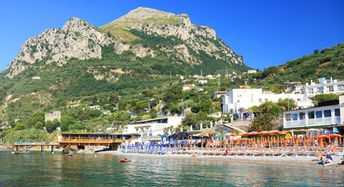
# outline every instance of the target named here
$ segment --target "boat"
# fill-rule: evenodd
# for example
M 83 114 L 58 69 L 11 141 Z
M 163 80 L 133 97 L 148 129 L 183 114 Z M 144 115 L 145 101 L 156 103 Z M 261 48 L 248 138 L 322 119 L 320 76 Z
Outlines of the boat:
M 30 152 L 28 151 L 13 151 L 12 154 L 30 154 Z
M 323 167 L 324 166 L 336 165 L 336 163 L 332 161 L 331 162 L 327 162 L 323 163 Z

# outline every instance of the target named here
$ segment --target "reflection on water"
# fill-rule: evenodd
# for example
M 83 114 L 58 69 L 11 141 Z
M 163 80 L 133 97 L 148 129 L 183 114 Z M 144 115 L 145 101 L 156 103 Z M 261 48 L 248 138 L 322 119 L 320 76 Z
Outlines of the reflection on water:
M 147 157 L 137 156 L 131 157 L 132 163 L 118 163 L 119 157 L 111 155 L 77 155 L 72 157 L 68 157 L 58 154 L 53 155 L 36 153 L 28 155 L 12 155 L 8 152 L 0 152 L 0 186 L 36 186 L 41 185 L 48 186 L 93 186 L 97 185 L 106 186 L 158 186 L 162 185 L 173 186 L 260 186 L 343 186 L 344 170 L 341 168 L 329 168 L 316 166 L 300 165 L 299 167 L 276 164 L 267 164 L 251 162 L 246 162 L 228 159 L 206 159 Z

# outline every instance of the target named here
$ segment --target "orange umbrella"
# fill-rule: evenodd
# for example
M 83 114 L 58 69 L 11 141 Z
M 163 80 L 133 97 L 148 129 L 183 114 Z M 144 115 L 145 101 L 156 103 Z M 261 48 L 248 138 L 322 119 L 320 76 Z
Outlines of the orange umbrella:
M 342 135 L 338 134 L 330 134 L 329 137 L 332 138 L 339 138 L 344 137 Z
M 321 135 L 316 138 L 321 139 L 328 139 L 330 137 L 326 135 Z

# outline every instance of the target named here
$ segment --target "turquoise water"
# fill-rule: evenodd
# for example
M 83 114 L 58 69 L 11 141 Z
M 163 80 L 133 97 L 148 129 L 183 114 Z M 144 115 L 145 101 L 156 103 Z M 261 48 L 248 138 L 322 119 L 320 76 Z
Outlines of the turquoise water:
M 120 164 L 118 161 L 121 157 L 112 155 L 76 155 L 70 158 L 60 154 L 52 155 L 48 153 L 41 154 L 37 152 L 29 155 L 13 155 L 8 152 L 0 152 L 0 186 L 253 186 L 344 186 L 344 169 L 339 167 L 329 168 L 319 166 L 299 165 L 288 166 L 279 164 L 275 162 L 272 164 L 265 164 L 261 162 L 251 161 L 247 162 L 230 159 L 206 158 L 199 158 L 195 159 L 187 158 L 175 158 L 139 156 L 130 156 L 131 163 Z

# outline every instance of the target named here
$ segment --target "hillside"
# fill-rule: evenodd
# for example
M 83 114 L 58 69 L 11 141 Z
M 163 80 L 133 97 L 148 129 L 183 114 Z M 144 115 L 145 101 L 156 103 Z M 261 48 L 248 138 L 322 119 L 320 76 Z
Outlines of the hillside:
M 78 122 L 85 124 L 89 127 L 100 125 L 110 125 L 114 120 L 107 115 L 97 114 L 92 117 L 80 117 L 85 108 L 98 104 L 105 113 L 115 114 L 124 111 L 139 116 L 148 115 L 147 107 L 160 107 L 167 106 L 162 111 L 167 112 L 171 111 L 171 104 L 160 100 L 172 85 L 180 84 L 176 74 L 184 75 L 205 74 L 216 74 L 228 71 L 244 72 L 248 69 L 243 63 L 242 57 L 233 52 L 224 42 L 217 37 L 215 31 L 207 27 L 192 24 L 188 16 L 184 14 L 179 15 L 146 8 L 138 8 L 118 19 L 98 28 L 81 19 L 74 17 L 67 21 L 61 29 L 48 29 L 41 34 L 26 41 L 17 56 L 10 64 L 8 69 L 0 74 L 0 99 L 1 121 L 13 127 L 29 119 L 35 114 L 59 110 L 65 115 L 74 116 Z M 95 111 L 90 111 L 92 116 Z
M 326 48 L 321 50 L 314 50 L 314 53 L 288 62 L 279 66 L 273 66 L 266 69 L 255 74 L 246 76 L 243 80 L 246 79 L 249 84 L 255 87 L 262 87 L 267 89 L 271 89 L 278 92 L 282 91 L 287 85 L 285 84 L 288 82 L 301 82 L 303 83 L 310 82 L 310 80 L 315 80 L 321 77 L 339 79 L 344 80 L 344 42 L 330 48 Z

